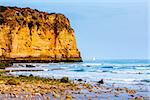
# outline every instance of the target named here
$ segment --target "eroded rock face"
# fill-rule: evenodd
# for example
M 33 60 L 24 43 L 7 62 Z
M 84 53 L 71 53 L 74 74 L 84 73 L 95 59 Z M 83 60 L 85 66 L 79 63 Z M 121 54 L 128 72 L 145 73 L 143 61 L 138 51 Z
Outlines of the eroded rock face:
M 49 62 L 54 61 L 81 61 L 80 53 L 78 49 L 77 48 L 74 30 L 71 28 L 69 20 L 62 14 L 58 14 L 52 13 L 51 14 L 43 12 L 39 12 L 38 10 L 33 10 L 29 8 L 6 7 L 1 6 L 0 7 L 0 56 L 1 60 L 11 60 L 15 62 L 22 61 L 45 61 Z

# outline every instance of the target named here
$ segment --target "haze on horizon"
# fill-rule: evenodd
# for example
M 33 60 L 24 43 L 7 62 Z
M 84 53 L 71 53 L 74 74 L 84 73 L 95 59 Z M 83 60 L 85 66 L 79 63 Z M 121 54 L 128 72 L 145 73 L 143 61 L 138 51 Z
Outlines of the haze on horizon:
M 149 12 L 148 8 L 149 10 L 148 0 L 100 0 L 102 1 L 94 0 L 85 0 L 79 1 L 81 0 L 74 1 L 64 0 L 60 1 L 38 0 L 23 1 L 17 0 L 1 0 L 0 5 L 6 6 L 29 7 L 33 9 L 38 9 L 38 10 L 47 12 L 52 13 L 52 12 L 61 13 L 65 14 L 69 19 L 74 30 L 75 30 L 75 34 L 77 39 L 77 45 L 79 49 L 81 52 L 83 59 L 91 58 L 94 57 L 102 59 L 150 59 L 150 48 L 149 43 L 150 43 L 149 39 L 150 35 L 149 30 L 149 22 L 150 22 L 148 18 Z

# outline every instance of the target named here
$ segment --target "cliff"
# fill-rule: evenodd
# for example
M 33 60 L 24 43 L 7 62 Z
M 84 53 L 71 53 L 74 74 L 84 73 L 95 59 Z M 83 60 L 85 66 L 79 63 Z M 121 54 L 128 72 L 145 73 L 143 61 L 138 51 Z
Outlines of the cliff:
M 22 62 L 50 62 L 71 61 L 82 61 L 81 57 L 80 56 L 80 52 L 77 48 L 75 35 L 74 31 L 71 27 L 69 20 L 62 14 L 50 13 L 42 12 L 28 8 L 7 7 L 0 6 L 0 59 L 1 61 Z

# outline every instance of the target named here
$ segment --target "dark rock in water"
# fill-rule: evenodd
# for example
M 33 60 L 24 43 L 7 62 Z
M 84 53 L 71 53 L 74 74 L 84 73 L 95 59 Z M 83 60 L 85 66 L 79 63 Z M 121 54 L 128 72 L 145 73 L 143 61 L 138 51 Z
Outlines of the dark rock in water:
M 137 72 L 139 73 L 135 73 L 138 74 L 143 74 L 141 72 Z
M 32 73 L 31 75 L 30 73 L 29 77 L 33 77 Z
M 132 97 L 134 97 L 134 95 L 129 95 Z
M 21 64 L 17 65 L 23 67 L 25 67 Z
M 23 75 L 19 75 L 19 77 L 28 77 L 24 75 Z
M 70 81 L 68 77 L 64 77 L 60 79 L 60 82 L 65 83 L 71 82 Z
M 79 82 L 84 81 L 82 79 L 78 79 Z
M 141 82 L 144 82 L 149 83 L 150 81 L 150 80 L 141 80 Z
M 30 65 L 26 65 L 26 67 L 34 67 L 36 66 Z
M 101 80 L 96 83 L 100 84 L 104 84 L 104 82 L 102 78 Z
M 86 65 L 86 67 L 92 67 L 90 65 Z
M 55 68 L 51 69 L 51 71 L 56 70 L 64 70 L 64 68 Z
M 84 72 L 86 70 L 82 69 L 76 69 L 72 71 L 79 72 Z
M 105 70 L 104 70 L 101 72 L 109 72 Z
M 109 68 L 113 69 L 113 66 L 105 66 L 103 67 L 100 68 Z

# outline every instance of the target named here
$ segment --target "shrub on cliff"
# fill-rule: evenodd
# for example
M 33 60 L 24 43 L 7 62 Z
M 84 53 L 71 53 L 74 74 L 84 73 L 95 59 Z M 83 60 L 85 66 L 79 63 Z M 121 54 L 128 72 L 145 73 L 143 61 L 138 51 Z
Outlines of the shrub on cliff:
M 3 68 L 11 66 L 11 63 L 7 62 L 0 62 L 0 69 L 5 69 Z
M 0 62 L 0 69 L 1 69 L 5 68 L 5 64 Z
M 3 73 L 4 74 L 7 72 L 4 70 L 0 70 L 0 77 Z
M 7 8 L 8 7 L 0 6 L 0 12 L 4 12 Z

